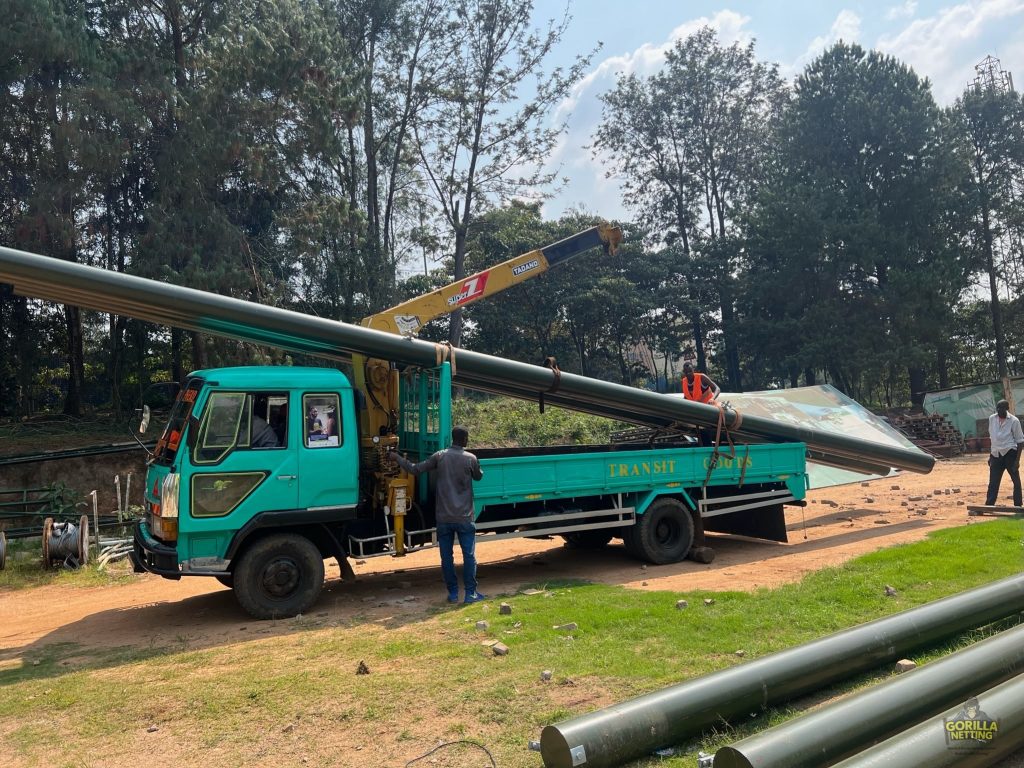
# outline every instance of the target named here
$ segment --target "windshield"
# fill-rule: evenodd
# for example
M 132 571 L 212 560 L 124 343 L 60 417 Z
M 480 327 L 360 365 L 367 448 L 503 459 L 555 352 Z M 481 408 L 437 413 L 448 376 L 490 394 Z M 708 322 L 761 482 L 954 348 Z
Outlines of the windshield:
M 198 395 L 204 383 L 202 379 L 192 378 L 178 395 L 172 408 L 168 423 L 154 451 L 154 461 L 160 464 L 167 465 L 172 464 L 176 456 L 182 437 Z

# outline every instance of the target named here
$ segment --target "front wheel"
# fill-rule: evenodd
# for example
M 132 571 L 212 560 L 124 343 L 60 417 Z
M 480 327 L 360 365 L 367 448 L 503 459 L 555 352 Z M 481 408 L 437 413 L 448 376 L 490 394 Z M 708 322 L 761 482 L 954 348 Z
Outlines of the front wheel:
M 644 513 L 637 518 L 635 525 L 625 529 L 624 540 L 627 551 L 639 558 L 655 564 L 663 564 L 681 561 L 685 558 L 691 547 L 694 537 L 694 523 L 689 511 L 681 501 L 673 498 L 663 497 L 653 502 Z
M 307 538 L 294 534 L 275 534 L 259 540 L 244 552 L 233 574 L 233 588 L 239 604 L 253 617 L 259 619 L 288 618 L 304 612 L 314 604 L 322 589 L 324 578 L 324 561 L 317 547 Z

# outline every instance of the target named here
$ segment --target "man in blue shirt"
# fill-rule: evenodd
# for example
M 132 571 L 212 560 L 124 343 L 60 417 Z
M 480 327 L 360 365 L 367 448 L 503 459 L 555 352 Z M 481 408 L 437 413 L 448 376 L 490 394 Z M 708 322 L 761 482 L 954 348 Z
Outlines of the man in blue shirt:
M 1005 400 L 1000 400 L 996 405 L 996 413 L 989 417 L 989 434 L 991 442 L 991 450 L 989 461 L 990 474 L 986 501 L 986 505 L 995 505 L 1003 472 L 1007 471 L 1013 484 L 1013 502 L 1016 507 L 1022 507 L 1022 489 L 1019 471 L 1020 448 L 1024 443 L 1024 432 L 1017 417 L 1009 413 L 1009 403 Z
M 427 471 L 436 471 L 435 514 L 437 537 L 441 560 L 443 578 L 448 591 L 448 603 L 458 603 L 458 582 L 454 562 L 454 540 L 457 535 L 463 557 L 463 578 L 465 593 L 465 603 L 474 603 L 486 598 L 477 591 L 475 548 L 475 515 L 472 483 L 481 479 L 483 475 L 477 456 L 465 450 L 469 436 L 467 428 L 458 426 L 452 429 L 452 445 L 446 449 L 435 453 L 424 461 L 414 464 L 395 452 L 388 452 L 403 470 L 417 476 Z

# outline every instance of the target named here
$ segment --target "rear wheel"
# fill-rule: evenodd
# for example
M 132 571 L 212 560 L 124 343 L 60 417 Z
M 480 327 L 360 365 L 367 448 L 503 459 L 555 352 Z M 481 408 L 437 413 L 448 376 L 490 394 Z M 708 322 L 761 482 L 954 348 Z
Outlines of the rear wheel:
M 599 549 L 604 547 L 610 542 L 613 537 L 612 529 L 602 529 L 568 532 L 561 534 L 566 547 L 577 549 Z
M 673 498 L 661 498 L 652 503 L 644 513 L 638 517 L 635 525 L 627 529 L 624 539 L 628 551 L 635 556 L 655 564 L 663 564 L 681 561 L 685 558 L 691 547 L 694 537 L 694 524 L 689 511 L 681 501 Z
M 318 548 L 307 538 L 294 534 L 275 534 L 259 540 L 244 552 L 233 574 L 233 586 L 237 601 L 249 614 L 258 619 L 287 618 L 304 612 L 314 604 L 322 589 L 324 578 L 324 562 Z

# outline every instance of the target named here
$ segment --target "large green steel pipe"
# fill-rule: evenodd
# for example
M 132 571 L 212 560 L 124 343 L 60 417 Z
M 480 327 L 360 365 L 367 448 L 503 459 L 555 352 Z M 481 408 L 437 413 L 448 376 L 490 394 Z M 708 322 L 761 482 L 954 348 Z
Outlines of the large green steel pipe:
M 960 768 L 983 768 L 994 765 L 1024 746 L 1024 674 L 977 695 L 978 713 L 974 714 L 961 703 L 922 723 L 834 765 L 833 768 Z M 968 728 L 956 724 L 980 719 L 995 722 L 996 730 L 979 722 L 979 728 L 968 733 Z M 977 735 L 983 738 L 964 738 Z
M 955 635 L 1024 610 L 1024 575 L 1019 575 L 833 634 L 818 640 L 704 676 L 544 728 L 541 737 L 541 752 L 546 768 L 611 768 L 665 746 L 678 743 L 700 732 L 810 692 L 897 659 L 914 649 L 931 645 Z
M 1024 672 L 1024 626 L 1019 626 L 856 694 L 720 749 L 714 757 L 713 768 L 822 768 L 892 735 L 1009 679 Z
M 408 365 L 427 366 L 435 364 L 439 348 L 434 344 L 214 294 L 0 247 L 0 281 L 12 283 L 18 293 L 158 323 L 345 361 L 354 353 Z M 467 351 L 457 351 L 454 382 L 472 387 L 474 381 L 494 387 L 510 386 L 539 395 L 556 388 L 560 403 L 572 408 L 611 409 L 634 416 L 633 421 L 662 427 L 666 422 L 715 426 L 719 418 L 719 408 L 566 373 L 557 376 L 549 369 Z M 774 442 L 804 442 L 808 448 L 860 464 L 892 466 L 918 472 L 930 472 L 935 459 L 920 451 L 895 447 L 751 416 L 744 417 L 735 410 L 725 410 L 725 422 L 738 436 L 749 435 Z
M 669 418 L 659 419 L 653 413 L 640 418 L 635 412 L 621 409 L 611 405 L 586 403 L 562 396 L 545 394 L 545 403 L 603 417 L 660 428 L 670 429 L 678 420 Z M 819 451 L 807 450 L 807 458 L 818 464 L 859 472 L 866 475 L 888 475 L 890 466 L 870 462 L 859 457 Z M 530 400 L 538 399 L 535 391 L 515 386 L 508 383 L 500 384 L 470 376 L 459 379 L 461 383 L 472 389 Z M 762 443 L 767 442 L 764 438 L 751 435 L 744 435 L 745 442 Z

